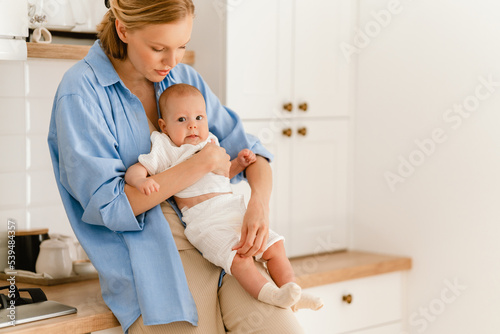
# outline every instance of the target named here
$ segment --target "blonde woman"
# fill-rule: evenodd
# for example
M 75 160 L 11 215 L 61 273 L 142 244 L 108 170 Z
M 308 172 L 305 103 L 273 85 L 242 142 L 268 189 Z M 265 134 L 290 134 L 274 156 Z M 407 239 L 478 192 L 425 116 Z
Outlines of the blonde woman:
M 229 275 L 221 276 L 221 269 L 207 261 L 185 238 L 179 212 L 170 196 L 194 183 L 210 171 L 222 174 L 229 169 L 230 161 L 244 148 L 252 149 L 258 159 L 244 171 L 252 192 L 244 219 L 238 253 L 249 257 L 263 251 L 268 237 L 268 216 L 271 187 L 271 172 L 268 162 L 272 157 L 256 138 L 245 133 L 240 120 L 234 112 L 221 105 L 199 74 L 187 65 L 179 64 L 191 35 L 195 7 L 190 0 L 109 0 L 110 9 L 97 29 L 99 38 L 86 56 L 66 73 L 55 96 L 48 139 L 57 184 L 70 222 L 74 231 L 99 273 L 103 298 L 120 322 L 124 331 L 132 333 L 304 333 L 289 309 L 281 309 L 255 300 Z M 219 138 L 220 146 L 208 145 L 191 158 L 153 177 L 160 186 L 160 190 L 148 196 L 124 182 L 124 174 L 128 167 L 136 163 L 138 155 L 150 152 L 150 132 L 158 129 L 157 99 L 165 88 L 176 83 L 186 83 L 197 87 L 205 97 L 210 131 Z

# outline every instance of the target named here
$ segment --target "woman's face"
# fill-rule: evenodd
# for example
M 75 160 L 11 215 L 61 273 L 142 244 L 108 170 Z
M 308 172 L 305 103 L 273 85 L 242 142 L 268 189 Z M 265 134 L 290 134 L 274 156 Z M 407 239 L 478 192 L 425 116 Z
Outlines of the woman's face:
M 163 80 L 172 68 L 176 66 L 182 59 L 184 55 L 187 42 L 190 40 L 192 29 L 193 17 L 189 14 L 187 17 L 171 23 L 150 25 L 138 30 L 127 31 L 119 21 L 117 23 L 117 28 L 120 37 L 127 45 L 127 59 L 138 74 L 153 82 L 159 82 Z

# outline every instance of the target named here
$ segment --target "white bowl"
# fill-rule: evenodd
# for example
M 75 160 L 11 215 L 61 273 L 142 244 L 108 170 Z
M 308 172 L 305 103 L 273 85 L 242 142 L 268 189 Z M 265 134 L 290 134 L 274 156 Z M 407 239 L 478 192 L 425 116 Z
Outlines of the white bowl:
M 78 275 L 83 275 L 97 273 L 97 272 L 95 268 L 89 260 L 76 260 L 78 261 L 73 261 L 73 271 Z

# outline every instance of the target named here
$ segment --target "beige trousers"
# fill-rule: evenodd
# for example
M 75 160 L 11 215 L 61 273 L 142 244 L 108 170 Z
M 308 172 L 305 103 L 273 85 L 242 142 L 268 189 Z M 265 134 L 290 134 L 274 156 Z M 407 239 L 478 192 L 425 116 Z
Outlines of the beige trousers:
M 249 295 L 240 285 L 234 277 L 226 274 L 223 279 L 221 287 L 217 289 L 221 269 L 207 261 L 189 242 L 184 235 L 184 229 L 172 207 L 165 202 L 161 206 L 166 218 L 169 223 L 186 273 L 188 285 L 196 304 L 198 315 L 198 326 L 193 326 L 187 322 L 176 322 L 162 325 L 144 326 L 141 315 L 129 329 L 129 334 L 220 334 L 224 333 L 241 334 L 303 334 L 304 332 L 293 313 L 290 309 L 283 309 L 260 302 Z M 262 264 L 256 263 L 260 271 L 271 281 L 271 279 Z

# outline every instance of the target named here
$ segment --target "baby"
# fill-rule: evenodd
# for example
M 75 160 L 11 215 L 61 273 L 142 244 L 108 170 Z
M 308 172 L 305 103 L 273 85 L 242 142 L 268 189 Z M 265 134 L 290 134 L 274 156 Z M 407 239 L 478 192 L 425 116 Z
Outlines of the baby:
M 243 219 L 246 211 L 243 196 L 232 194 L 229 180 L 257 160 L 255 154 L 247 149 L 240 151 L 237 158 L 232 160 L 228 177 L 210 172 L 197 182 L 174 195 L 177 204 L 183 214 L 183 220 L 186 224 L 185 234 L 188 239 L 203 255 L 209 261 L 221 267 L 229 274 L 234 276 L 248 293 L 260 301 L 283 308 L 291 307 L 295 310 L 302 308 L 319 309 L 324 305 L 320 299 L 302 292 L 300 286 L 296 284 L 293 270 L 284 250 L 284 238 L 270 229 L 269 236 L 265 251 L 254 258 L 260 261 L 267 261 L 267 268 L 276 286 L 259 273 L 251 257 L 238 256 L 234 247 L 239 241 Z M 166 89 L 161 96 L 159 102 L 161 117 L 158 122 L 162 132 L 153 132 L 151 136 L 152 148 L 149 154 L 139 156 L 139 162 L 128 169 L 125 176 L 126 182 L 148 195 L 152 192 L 159 190 L 159 185 L 147 175 L 154 175 L 186 160 L 210 142 L 218 145 L 218 139 L 209 132 L 204 99 L 200 91 L 194 87 L 186 84 L 175 84 Z

